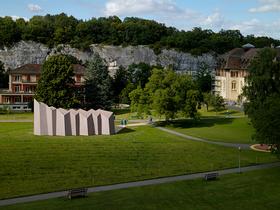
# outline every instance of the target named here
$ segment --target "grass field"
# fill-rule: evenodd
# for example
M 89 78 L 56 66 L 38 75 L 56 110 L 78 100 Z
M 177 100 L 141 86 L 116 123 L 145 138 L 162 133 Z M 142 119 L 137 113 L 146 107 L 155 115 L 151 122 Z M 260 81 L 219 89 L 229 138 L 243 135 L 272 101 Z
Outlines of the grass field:
M 16 113 L 4 114 L 0 114 L 0 120 L 33 120 L 33 113 L 29 112 L 24 112 L 26 113 Z
M 54 199 L 43 201 L 4 207 L 8 210 L 52 209 L 55 210 L 64 209 L 74 209 L 72 210 L 93 209 L 111 210 L 120 209 L 124 210 L 129 209 L 139 209 L 143 210 L 150 209 L 170 209 L 183 210 L 187 209 L 196 210 L 247 210 L 263 210 L 267 209 L 272 210 L 278 210 L 280 205 L 280 181 L 280 168 L 267 169 L 239 174 L 234 174 L 222 176 L 218 181 L 206 182 L 200 179 L 188 181 L 182 181 L 173 183 L 150 186 L 104 192 L 90 194 L 88 198 L 70 200 L 63 198 Z
M 108 184 L 132 181 L 158 177 L 198 172 L 233 167 L 237 167 L 238 150 L 233 148 L 226 148 L 219 146 L 196 142 L 188 141 L 176 136 L 163 132 L 151 127 L 145 126 L 131 129 L 127 129 L 122 133 L 114 136 L 68 137 L 43 137 L 34 136 L 32 132 L 33 127 L 32 123 L 0 123 L 0 198 L 4 198 L 60 190 L 77 187 Z M 242 165 L 248 165 L 263 162 L 275 161 L 276 159 L 270 154 L 262 153 L 251 151 L 241 151 Z
M 254 130 L 249 121 L 248 117 L 236 118 L 222 118 L 216 117 L 214 118 L 202 118 L 199 120 L 185 119 L 187 120 L 178 120 L 174 121 L 169 124 L 159 123 L 159 125 L 165 126 L 176 131 L 193 136 L 199 137 L 207 139 L 214 141 L 231 142 L 236 143 L 246 143 L 251 144 L 256 143 L 250 138 L 254 132 Z

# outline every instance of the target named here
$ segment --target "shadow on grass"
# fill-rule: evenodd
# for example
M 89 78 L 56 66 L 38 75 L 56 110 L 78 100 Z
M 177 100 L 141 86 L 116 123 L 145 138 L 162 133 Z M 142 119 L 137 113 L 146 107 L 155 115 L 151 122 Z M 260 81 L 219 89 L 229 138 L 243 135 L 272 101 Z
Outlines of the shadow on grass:
M 113 111 L 115 115 L 120 115 L 130 113 L 130 109 L 115 109 L 111 110 Z
M 117 133 L 117 134 L 121 134 L 134 132 L 136 131 L 132 129 L 125 127 L 127 128 L 124 128 Z
M 233 121 L 233 119 L 231 118 L 205 118 L 201 119 L 193 119 L 175 120 L 167 122 L 157 122 L 156 125 L 165 127 L 166 126 L 170 126 L 176 128 L 191 128 L 198 127 L 196 128 L 203 127 L 211 127 L 215 125 L 231 124 Z

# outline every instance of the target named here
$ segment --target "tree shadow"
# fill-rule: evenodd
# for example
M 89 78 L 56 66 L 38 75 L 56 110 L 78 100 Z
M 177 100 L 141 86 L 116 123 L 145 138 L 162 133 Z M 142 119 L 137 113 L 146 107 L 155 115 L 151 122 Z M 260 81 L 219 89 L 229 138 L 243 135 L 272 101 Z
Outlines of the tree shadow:
M 115 109 L 111 110 L 113 111 L 115 115 L 118 115 L 130 113 L 130 109 Z
M 238 111 L 234 110 L 229 110 L 231 111 L 225 111 L 220 113 L 220 115 L 230 115 L 239 113 L 242 114 Z
M 136 131 L 130 128 L 124 127 L 126 128 L 121 129 L 117 134 L 121 134 L 134 132 Z
M 231 124 L 233 121 L 233 119 L 231 118 L 203 118 L 201 119 L 190 119 L 174 120 L 167 122 L 157 122 L 156 125 L 159 126 L 165 127 L 166 126 L 170 126 L 176 128 L 194 128 L 207 127 L 211 127 L 215 125 Z

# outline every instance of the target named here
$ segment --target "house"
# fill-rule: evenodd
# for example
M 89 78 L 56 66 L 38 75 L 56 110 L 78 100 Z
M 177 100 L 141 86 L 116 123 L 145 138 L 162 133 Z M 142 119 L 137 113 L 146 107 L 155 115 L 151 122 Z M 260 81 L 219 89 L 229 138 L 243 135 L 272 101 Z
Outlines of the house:
M 218 63 L 218 66 L 216 70 L 214 89 L 215 93 L 223 97 L 226 101 L 233 102 L 237 102 L 239 97 L 242 93 L 242 89 L 246 83 L 245 78 L 248 74 L 247 69 L 249 65 L 251 60 L 256 56 L 260 48 L 255 48 L 252 44 L 247 44 L 242 46 L 242 48 L 236 48 L 220 56 Z
M 27 64 L 13 70 L 8 71 L 9 77 L 9 89 L 5 90 L 0 90 L 0 105 L 3 106 L 10 107 L 11 110 L 25 111 L 29 111 L 31 110 L 28 105 L 29 102 L 32 102 L 38 82 L 40 78 L 42 68 L 42 64 Z M 82 89 L 84 80 L 84 73 L 85 69 L 82 65 L 74 64 L 73 66 L 75 77 L 74 75 L 75 82 L 75 86 Z

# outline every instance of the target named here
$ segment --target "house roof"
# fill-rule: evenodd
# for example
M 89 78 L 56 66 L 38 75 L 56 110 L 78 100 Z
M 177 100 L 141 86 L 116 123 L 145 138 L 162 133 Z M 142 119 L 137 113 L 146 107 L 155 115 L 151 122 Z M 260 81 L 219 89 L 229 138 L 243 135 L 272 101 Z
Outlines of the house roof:
M 9 71 L 8 73 L 11 74 L 33 74 L 40 75 L 41 73 L 42 65 L 40 64 L 26 64 L 22 66 L 15 69 Z M 79 64 L 73 64 L 74 72 L 76 74 L 84 75 L 85 67 Z
M 219 62 L 222 69 L 247 69 L 251 59 L 253 59 L 257 54 L 260 49 L 261 48 L 235 48 L 230 51 L 220 56 Z

